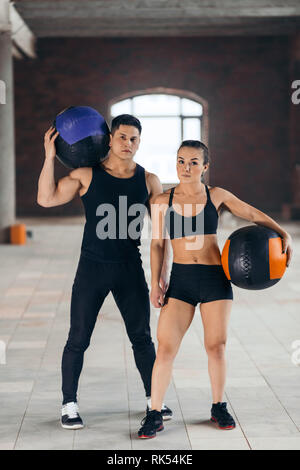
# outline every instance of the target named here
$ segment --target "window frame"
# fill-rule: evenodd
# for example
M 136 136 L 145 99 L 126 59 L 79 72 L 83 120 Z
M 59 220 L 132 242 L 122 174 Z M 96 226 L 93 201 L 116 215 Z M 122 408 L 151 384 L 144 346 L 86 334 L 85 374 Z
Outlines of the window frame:
M 209 146 L 208 139 L 209 120 L 208 117 L 208 102 L 202 97 L 192 92 L 184 90 L 164 88 L 165 87 L 158 87 L 154 88 L 150 88 L 142 90 L 138 90 L 123 94 L 113 98 L 108 102 L 107 115 L 109 117 L 110 123 L 113 117 L 111 111 L 112 106 L 123 100 L 130 99 L 130 114 L 134 115 L 133 110 L 133 99 L 139 96 L 149 95 L 153 94 L 172 95 L 180 98 L 180 114 L 172 116 L 172 115 L 165 116 L 163 115 L 151 116 L 137 115 L 138 118 L 145 118 L 149 117 L 153 118 L 158 117 L 176 117 L 180 118 L 181 137 L 183 140 L 183 123 L 184 119 L 194 118 L 199 119 L 201 140 L 205 145 Z M 182 99 L 188 99 L 194 101 L 202 106 L 202 115 L 191 116 L 191 115 L 182 115 Z M 206 181 L 209 182 L 209 169 L 206 173 Z M 163 183 L 164 188 L 170 187 L 171 183 Z

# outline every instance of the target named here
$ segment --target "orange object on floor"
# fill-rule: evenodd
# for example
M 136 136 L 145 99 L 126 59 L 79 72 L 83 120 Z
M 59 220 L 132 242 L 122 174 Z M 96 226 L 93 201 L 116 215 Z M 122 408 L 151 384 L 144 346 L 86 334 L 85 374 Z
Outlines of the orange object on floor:
M 26 244 L 26 228 L 25 224 L 15 224 L 10 227 L 10 242 L 11 244 L 22 245 Z

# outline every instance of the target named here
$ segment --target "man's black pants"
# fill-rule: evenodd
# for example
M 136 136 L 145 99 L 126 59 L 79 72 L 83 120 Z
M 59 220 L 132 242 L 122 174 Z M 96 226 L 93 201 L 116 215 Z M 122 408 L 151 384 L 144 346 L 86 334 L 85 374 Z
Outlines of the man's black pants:
M 114 263 L 98 262 L 82 256 L 81 255 L 72 290 L 71 309 L 71 325 L 67 342 L 64 349 L 62 360 L 62 382 L 63 404 L 77 400 L 77 392 L 79 377 L 82 369 L 84 353 L 90 343 L 90 339 L 94 328 L 98 313 L 107 295 L 111 291 L 114 298 L 124 320 L 128 336 L 132 344 L 136 364 L 141 376 L 147 397 L 151 395 L 151 380 L 152 370 L 155 359 L 155 349 L 151 337 L 150 324 L 150 313 L 149 292 L 141 262 L 139 258 L 126 262 Z

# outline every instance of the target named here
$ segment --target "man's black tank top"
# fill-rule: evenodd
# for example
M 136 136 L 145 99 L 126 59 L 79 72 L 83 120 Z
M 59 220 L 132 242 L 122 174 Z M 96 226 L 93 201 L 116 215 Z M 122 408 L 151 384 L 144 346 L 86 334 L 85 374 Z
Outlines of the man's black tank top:
M 149 196 L 146 184 L 144 168 L 136 164 L 135 174 L 129 178 L 120 178 L 112 176 L 101 166 L 92 168 L 93 176 L 88 190 L 81 198 L 85 210 L 86 220 L 81 248 L 81 255 L 102 262 L 122 262 L 141 258 L 139 248 L 144 215 L 149 204 L 148 200 Z

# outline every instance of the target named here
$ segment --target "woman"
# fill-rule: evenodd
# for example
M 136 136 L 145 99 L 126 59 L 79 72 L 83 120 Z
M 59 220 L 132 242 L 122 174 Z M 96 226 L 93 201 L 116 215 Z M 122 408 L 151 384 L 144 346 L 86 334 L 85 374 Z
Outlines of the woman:
M 292 253 L 291 238 L 275 221 L 262 212 L 240 200 L 228 191 L 219 187 L 209 187 L 202 183 L 203 176 L 209 166 L 208 148 L 199 141 L 190 140 L 182 143 L 178 151 L 177 160 L 177 171 L 180 182 L 175 188 L 157 196 L 153 211 L 153 237 L 151 245 L 151 303 L 157 308 L 162 306 L 157 329 L 158 349 L 152 375 L 151 410 L 144 419 L 138 434 L 140 438 L 151 438 L 164 428 L 160 412 L 165 394 L 171 378 L 173 363 L 184 335 L 192 322 L 196 306 L 199 302 L 204 331 L 205 348 L 208 356 L 208 368 L 212 391 L 212 400 L 211 418 L 221 429 L 232 429 L 236 426 L 234 420 L 227 410 L 223 397 L 226 373 L 225 350 L 228 324 L 233 298 L 231 285 L 224 274 L 221 264 L 221 258 L 216 235 L 218 220 L 218 213 L 221 207 L 244 219 L 270 228 L 279 233 L 283 240 L 283 249 L 287 254 L 287 266 L 290 261 Z M 166 229 L 169 234 L 173 250 L 173 263 L 169 287 L 165 295 L 159 284 L 159 277 L 163 260 Z

